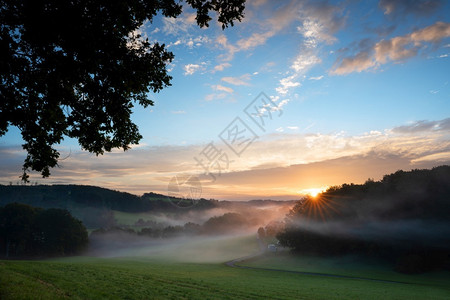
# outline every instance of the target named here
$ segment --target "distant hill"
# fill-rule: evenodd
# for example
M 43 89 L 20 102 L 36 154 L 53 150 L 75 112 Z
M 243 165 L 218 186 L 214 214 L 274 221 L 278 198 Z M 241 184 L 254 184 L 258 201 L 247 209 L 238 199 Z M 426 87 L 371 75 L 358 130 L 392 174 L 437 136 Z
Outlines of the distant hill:
M 180 198 L 170 197 L 161 194 L 150 192 L 139 196 L 124 192 L 121 192 L 95 186 L 81 185 L 37 185 L 33 186 L 21 185 L 0 185 L 0 206 L 15 202 L 45 208 L 62 208 L 71 210 L 75 208 L 94 208 L 134 213 L 140 212 L 157 211 L 172 211 L 177 209 L 177 204 L 184 200 Z M 246 206 L 250 205 L 257 206 L 264 206 L 287 202 L 270 200 L 256 200 L 245 202 L 223 201 L 203 199 L 197 199 L 195 205 L 184 208 L 187 210 L 196 210 L 209 209 L 218 207 L 241 206 Z
M 308 197 L 298 202 L 292 209 L 288 216 L 288 221 L 284 230 L 277 236 L 281 245 L 290 247 L 301 253 L 309 253 L 325 255 L 360 254 L 385 259 L 395 264 L 395 270 L 406 273 L 417 273 L 445 268 L 450 270 L 450 166 L 441 166 L 428 170 L 399 171 L 385 176 L 380 181 L 368 180 L 363 184 L 346 184 L 332 187 L 315 197 Z
M 121 192 L 95 186 L 79 185 L 42 185 L 30 186 L 8 185 L 0 185 L 0 206 L 13 202 L 22 203 L 45 208 L 61 208 L 88 207 L 97 208 L 127 212 L 143 212 L 155 210 L 170 210 L 176 207 L 170 202 L 178 202 L 182 199 L 168 197 L 160 194 L 150 193 L 139 196 L 124 192 Z M 215 205 L 207 200 L 199 202 L 193 209 L 211 208 Z

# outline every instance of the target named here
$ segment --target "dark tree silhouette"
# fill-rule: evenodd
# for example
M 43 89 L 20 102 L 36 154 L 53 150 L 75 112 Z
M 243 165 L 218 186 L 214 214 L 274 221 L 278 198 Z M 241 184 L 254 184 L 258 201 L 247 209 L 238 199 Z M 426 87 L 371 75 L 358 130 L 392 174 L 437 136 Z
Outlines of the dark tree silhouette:
M 24 204 L 12 203 L 0 208 L 0 249 L 3 248 L 5 257 L 14 256 L 18 254 L 23 255 L 29 254 L 30 250 L 33 246 L 34 239 L 33 234 L 33 225 L 37 212 L 35 208 Z
M 170 85 L 171 76 L 167 74 L 167 64 L 173 60 L 173 54 L 165 49 L 165 45 L 157 43 L 152 44 L 133 33 L 147 20 L 151 21 L 159 13 L 167 17 L 178 17 L 182 11 L 182 6 L 176 0 L 126 0 L 88 0 L 64 1 L 58 0 L 0 0 L 0 136 L 4 135 L 10 126 L 16 126 L 20 130 L 25 143 L 22 147 L 28 152 L 23 167 L 22 180 L 27 181 L 30 169 L 40 172 L 44 178 L 50 175 L 49 169 L 57 165 L 60 154 L 54 147 L 66 136 L 78 139 L 82 148 L 98 155 L 116 148 L 128 149 L 130 144 L 137 144 L 142 137 L 130 117 L 135 103 L 146 107 L 154 104 L 148 97 L 148 92 L 157 92 Z M 211 19 L 209 12 L 217 12 L 219 21 L 224 28 L 243 17 L 244 0 L 185 0 L 197 13 L 197 24 L 201 27 L 207 26 Z
M 448 268 L 450 255 L 450 240 L 447 235 L 450 230 L 449 214 L 450 210 L 450 166 L 441 166 L 428 170 L 398 171 L 392 174 L 386 175 L 379 181 L 369 180 L 362 184 L 346 184 L 332 187 L 315 198 L 306 198 L 296 203 L 286 218 L 286 228 L 277 234 L 280 244 L 300 252 L 324 255 L 358 254 L 385 259 L 395 264 L 395 270 L 405 273 L 418 273 L 441 268 Z
M 75 254 L 79 253 L 88 245 L 88 234 L 86 229 L 80 221 L 72 217 L 67 210 L 59 209 L 52 209 L 44 210 L 24 204 L 15 203 L 11 203 L 3 207 L 0 207 L 0 255 L 4 255 L 6 258 L 11 257 L 56 256 Z
M 39 234 L 40 251 L 46 255 L 69 255 L 79 253 L 88 245 L 88 234 L 86 229 L 80 221 L 71 216 L 71 214 L 66 210 L 52 208 L 39 213 L 36 218 L 35 225 L 38 230 Z

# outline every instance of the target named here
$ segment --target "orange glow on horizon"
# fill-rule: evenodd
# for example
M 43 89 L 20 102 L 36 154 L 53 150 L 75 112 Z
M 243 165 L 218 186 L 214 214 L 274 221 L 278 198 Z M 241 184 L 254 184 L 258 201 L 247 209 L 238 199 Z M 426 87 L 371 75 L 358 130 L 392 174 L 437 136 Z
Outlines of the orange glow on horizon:
M 314 198 L 315 198 L 321 193 L 325 191 L 329 187 L 323 187 L 319 188 L 316 188 L 304 189 L 298 192 L 301 194 L 305 195 L 309 195 Z

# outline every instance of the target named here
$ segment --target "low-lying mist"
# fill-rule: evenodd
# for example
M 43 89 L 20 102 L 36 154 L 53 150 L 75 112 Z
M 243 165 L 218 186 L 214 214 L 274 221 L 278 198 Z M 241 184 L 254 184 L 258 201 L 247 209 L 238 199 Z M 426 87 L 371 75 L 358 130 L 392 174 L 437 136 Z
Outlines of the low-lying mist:
M 259 228 L 275 222 L 282 222 L 292 206 L 293 202 L 272 201 L 268 202 L 227 202 L 216 208 L 201 210 L 175 208 L 171 211 L 140 214 L 137 221 L 127 224 L 117 224 L 111 227 L 94 230 L 90 235 L 90 244 L 86 255 L 104 257 L 127 257 L 136 256 L 188 262 L 223 262 L 235 258 L 258 252 L 260 247 L 257 241 L 257 232 Z
M 292 248 L 299 252 L 324 255 L 359 254 L 386 259 L 396 264 L 396 269 L 406 273 L 415 273 L 440 268 L 450 268 L 450 221 L 448 217 L 450 210 L 450 166 L 443 166 L 428 170 L 415 170 L 408 172 L 400 171 L 386 176 L 380 181 L 369 180 L 363 185 L 347 184 L 331 188 L 317 197 L 308 197 L 296 203 L 288 216 L 285 229 L 278 236 L 282 245 Z

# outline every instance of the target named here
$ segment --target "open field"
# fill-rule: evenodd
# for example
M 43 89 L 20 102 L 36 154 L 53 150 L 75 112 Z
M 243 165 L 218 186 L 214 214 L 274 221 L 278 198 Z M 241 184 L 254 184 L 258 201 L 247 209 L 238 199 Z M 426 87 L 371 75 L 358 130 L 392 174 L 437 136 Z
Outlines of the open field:
M 351 279 L 304 275 L 292 273 L 266 270 L 231 268 L 222 263 L 233 255 L 250 253 L 257 248 L 255 240 L 248 237 L 204 241 L 197 256 L 193 257 L 194 246 L 179 246 L 170 251 L 153 252 L 146 257 L 143 251 L 141 256 L 101 258 L 95 257 L 80 257 L 35 261 L 0 261 L 0 299 L 61 299 L 65 298 L 84 299 L 261 299 L 409 299 L 449 299 L 450 289 L 443 284 L 449 280 L 448 274 L 436 274 L 416 276 L 404 276 L 379 272 L 374 277 L 387 276 L 381 279 L 393 279 L 394 275 L 411 284 L 401 284 Z M 289 268 L 300 269 L 309 265 L 305 271 L 320 271 L 342 275 L 354 274 L 366 277 L 371 276 L 370 271 L 351 270 L 354 266 L 339 271 L 332 263 L 329 269 L 325 266 L 330 262 L 318 260 L 300 261 L 295 264 L 291 258 L 282 256 L 277 258 L 267 256 L 241 264 L 263 267 Z M 232 243 L 224 251 L 223 259 L 219 256 L 207 258 L 207 253 L 214 252 L 227 243 Z
M 450 272 L 446 271 L 439 271 L 422 274 L 417 274 L 409 275 L 396 272 L 392 270 L 392 266 L 382 260 L 371 259 L 355 256 L 330 257 L 307 256 L 293 255 L 287 251 L 276 253 L 269 253 L 238 263 L 237 265 L 246 267 L 301 272 L 325 274 L 352 277 L 365 278 L 375 280 L 381 280 L 406 283 L 411 284 L 426 285 L 432 287 L 447 289 L 450 297 Z

